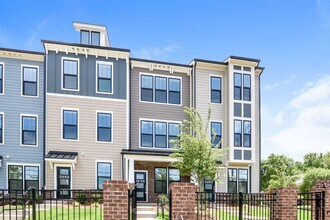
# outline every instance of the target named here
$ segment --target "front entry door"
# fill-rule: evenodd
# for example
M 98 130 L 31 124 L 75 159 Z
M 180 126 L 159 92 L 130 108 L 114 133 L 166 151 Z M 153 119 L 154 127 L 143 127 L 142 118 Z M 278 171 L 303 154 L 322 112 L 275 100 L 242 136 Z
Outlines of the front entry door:
M 214 197 L 215 185 L 215 181 L 207 180 L 205 178 L 204 183 L 204 189 L 207 199 L 212 202 L 214 201 Z
M 146 187 L 147 179 L 146 181 L 147 175 L 146 177 L 146 172 L 135 172 L 135 181 L 136 199 L 138 201 L 146 201 Z
M 70 191 L 69 191 L 71 188 L 71 168 L 69 167 L 57 167 L 57 198 L 70 198 Z

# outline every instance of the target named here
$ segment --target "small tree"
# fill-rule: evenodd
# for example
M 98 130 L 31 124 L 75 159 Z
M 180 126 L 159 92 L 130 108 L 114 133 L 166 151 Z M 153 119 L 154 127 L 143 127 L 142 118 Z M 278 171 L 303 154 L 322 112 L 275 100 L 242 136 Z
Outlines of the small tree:
M 178 160 L 172 164 L 179 169 L 182 174 L 191 176 L 198 184 L 201 192 L 203 189 L 203 180 L 206 178 L 213 181 L 217 179 L 217 174 L 219 171 L 219 165 L 222 159 L 223 150 L 219 149 L 220 143 L 217 143 L 214 147 L 212 143 L 215 137 L 214 131 L 211 140 L 208 135 L 209 125 L 211 113 L 211 109 L 209 107 L 207 122 L 203 124 L 202 118 L 199 112 L 193 108 L 185 108 L 184 112 L 186 113 L 188 119 L 183 121 L 180 138 L 174 141 L 176 151 L 170 156 Z

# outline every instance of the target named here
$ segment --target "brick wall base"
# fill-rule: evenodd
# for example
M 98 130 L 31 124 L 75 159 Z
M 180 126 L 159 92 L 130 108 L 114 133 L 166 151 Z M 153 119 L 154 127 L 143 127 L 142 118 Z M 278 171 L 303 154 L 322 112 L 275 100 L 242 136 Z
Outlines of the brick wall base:
M 170 186 L 172 203 L 172 220 L 181 220 L 182 215 L 183 219 L 187 219 L 191 220 L 195 219 L 196 195 L 196 185 L 193 183 L 187 183 L 180 182 L 176 183 L 172 183 Z
M 319 179 L 321 180 L 317 180 L 312 189 L 312 192 L 320 192 L 325 191 L 325 219 L 330 219 L 330 179 Z
M 274 210 L 271 210 L 270 216 L 272 217 L 271 220 L 297 220 L 297 205 L 298 193 L 298 189 L 294 187 L 288 187 L 286 188 L 279 188 L 273 189 L 269 192 L 272 193 L 276 193 L 276 200 L 274 203 Z

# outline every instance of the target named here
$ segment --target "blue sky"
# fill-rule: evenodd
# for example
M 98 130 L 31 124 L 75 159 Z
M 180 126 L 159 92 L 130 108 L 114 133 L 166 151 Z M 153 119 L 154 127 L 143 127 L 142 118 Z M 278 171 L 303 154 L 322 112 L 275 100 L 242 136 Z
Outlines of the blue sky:
M 241 0 L 213 1 L 179 1 L 175 0 L 157 1 L 68 1 L 32 1 L 6 1 L 1 3 L 0 24 L 0 47 L 7 47 L 43 51 L 40 39 L 79 42 L 79 34 L 73 30 L 72 21 L 81 21 L 107 25 L 112 47 L 130 48 L 133 57 L 137 57 L 184 63 L 188 63 L 193 57 L 223 61 L 228 55 L 238 55 L 262 59 L 261 65 L 267 67 L 262 76 L 262 156 L 265 157 L 271 153 L 282 153 L 299 160 L 308 152 L 324 152 L 330 149 L 330 9 L 330 1 L 324 0 L 265 0 L 245 1 Z

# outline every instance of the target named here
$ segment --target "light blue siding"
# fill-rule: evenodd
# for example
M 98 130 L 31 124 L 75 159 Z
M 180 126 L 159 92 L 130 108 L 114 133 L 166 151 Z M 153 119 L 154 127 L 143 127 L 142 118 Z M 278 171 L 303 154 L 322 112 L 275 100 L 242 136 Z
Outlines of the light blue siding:
M 44 67 L 42 61 L 32 61 L 28 60 L 4 58 L 0 57 L 0 63 L 4 63 L 4 95 L 0 95 L 0 112 L 4 112 L 4 145 L 0 145 L 0 155 L 3 156 L 2 166 L 0 169 L 0 188 L 7 188 L 8 177 L 6 176 L 7 164 L 35 164 L 40 166 L 39 172 L 40 187 L 43 186 L 43 150 L 44 146 L 43 135 L 43 107 L 44 109 L 43 102 L 44 92 L 43 88 L 44 82 Z M 38 115 L 38 147 L 26 147 L 20 146 L 20 114 L 29 114 Z M 39 67 L 38 78 L 38 97 L 25 97 L 21 96 L 21 65 L 31 65 Z

